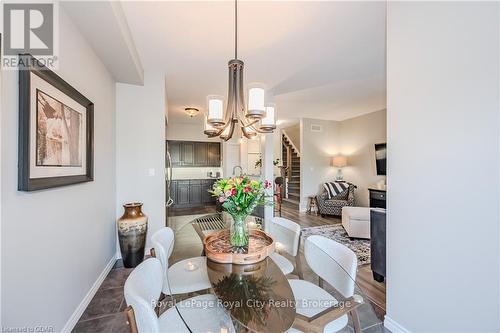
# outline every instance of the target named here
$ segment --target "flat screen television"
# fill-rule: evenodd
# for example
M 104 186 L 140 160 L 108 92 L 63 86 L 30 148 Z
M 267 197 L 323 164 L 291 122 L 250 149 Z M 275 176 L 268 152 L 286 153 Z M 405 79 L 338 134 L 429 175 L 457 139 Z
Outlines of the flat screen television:
M 387 152 L 386 143 L 378 143 L 380 144 L 375 144 L 375 149 L 376 167 L 377 175 L 386 175 L 386 158 Z

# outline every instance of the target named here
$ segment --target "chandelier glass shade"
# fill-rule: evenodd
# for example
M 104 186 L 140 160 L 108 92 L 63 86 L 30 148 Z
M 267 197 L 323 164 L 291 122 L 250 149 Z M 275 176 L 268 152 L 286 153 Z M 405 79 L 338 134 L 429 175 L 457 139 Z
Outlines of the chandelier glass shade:
M 235 1 L 235 57 L 228 62 L 228 95 L 224 113 L 224 100 L 222 96 L 211 95 L 207 97 L 207 109 L 205 121 L 204 132 L 207 136 L 212 137 L 218 136 L 227 141 L 232 137 L 235 131 L 240 132 L 244 136 L 249 139 L 255 138 L 258 133 L 272 133 L 276 126 L 276 110 L 274 105 L 265 105 L 265 90 L 262 84 L 254 83 L 249 85 L 248 96 L 248 104 L 246 104 L 243 81 L 244 63 L 237 58 L 237 1 Z

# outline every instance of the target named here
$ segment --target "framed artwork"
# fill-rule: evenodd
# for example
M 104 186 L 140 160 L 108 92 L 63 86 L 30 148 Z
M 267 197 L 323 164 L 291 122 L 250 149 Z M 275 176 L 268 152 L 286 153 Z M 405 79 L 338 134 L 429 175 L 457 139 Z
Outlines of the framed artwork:
M 18 168 L 18 190 L 25 191 L 32 191 L 91 181 L 93 180 L 93 103 L 51 70 L 42 65 L 32 56 L 27 53 L 20 56 L 19 81 L 19 129 Z

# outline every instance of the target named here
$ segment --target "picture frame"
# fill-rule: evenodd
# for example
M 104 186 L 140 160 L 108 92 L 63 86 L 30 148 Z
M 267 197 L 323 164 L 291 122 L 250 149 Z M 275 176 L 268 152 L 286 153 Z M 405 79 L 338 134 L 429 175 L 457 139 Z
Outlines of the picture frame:
M 18 191 L 33 191 L 93 181 L 93 157 L 94 151 L 93 136 L 94 126 L 93 122 L 94 104 L 82 94 L 55 73 L 39 62 L 31 54 L 20 54 L 19 59 L 19 129 L 18 152 Z

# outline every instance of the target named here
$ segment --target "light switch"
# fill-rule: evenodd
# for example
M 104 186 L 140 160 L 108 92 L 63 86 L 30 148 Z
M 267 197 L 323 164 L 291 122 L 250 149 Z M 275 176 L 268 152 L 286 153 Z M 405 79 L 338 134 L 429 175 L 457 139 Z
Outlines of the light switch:
M 149 168 L 148 171 L 148 175 L 151 176 L 155 176 L 155 169 L 153 168 Z

